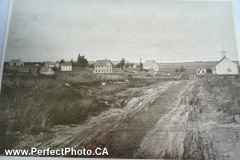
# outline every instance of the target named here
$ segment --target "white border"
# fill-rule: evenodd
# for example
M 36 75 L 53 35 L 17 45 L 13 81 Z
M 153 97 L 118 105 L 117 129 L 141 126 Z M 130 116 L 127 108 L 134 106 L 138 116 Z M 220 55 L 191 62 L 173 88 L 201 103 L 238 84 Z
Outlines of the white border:
M 7 17 L 7 21 L 4 21 L 7 23 L 2 25 L 6 25 L 5 30 L 4 38 L 3 43 L 3 48 L 2 52 L 0 51 L 1 60 L 0 65 L 0 95 L 1 93 L 2 80 L 3 74 L 3 69 L 5 58 L 6 49 L 7 45 L 8 36 L 10 24 L 12 11 L 13 1 L 14 0 L 0 0 L 0 5 L 6 4 L 2 2 L 5 1 L 9 1 L 8 4 L 8 6 L 1 6 L 1 8 L 6 7 L 8 7 L 8 10 L 6 8 L 7 13 L 8 12 Z

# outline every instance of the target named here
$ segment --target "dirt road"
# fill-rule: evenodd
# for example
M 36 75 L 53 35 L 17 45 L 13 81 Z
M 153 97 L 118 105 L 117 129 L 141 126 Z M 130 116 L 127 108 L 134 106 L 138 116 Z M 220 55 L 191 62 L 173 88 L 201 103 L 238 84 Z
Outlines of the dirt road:
M 138 95 L 129 98 L 125 108 L 112 108 L 96 117 L 91 118 L 83 124 L 73 127 L 62 125 L 54 126 L 51 130 L 53 133 L 50 140 L 42 141 L 41 135 L 29 137 L 17 145 L 15 148 L 26 148 L 26 146 L 35 147 L 39 149 L 44 149 L 48 148 L 55 149 L 60 149 L 66 147 L 77 149 L 82 149 L 84 148 L 93 150 L 98 147 L 102 148 L 106 147 L 110 156 L 88 156 L 92 157 L 123 158 L 183 159 L 229 159 L 229 155 L 239 158 L 236 150 L 226 154 L 226 147 L 218 147 L 219 143 L 223 145 L 239 147 L 240 145 L 239 141 L 232 143 L 224 141 L 224 137 L 221 136 L 221 132 L 227 134 L 228 130 L 218 124 L 223 123 L 217 118 L 222 116 L 222 113 L 216 111 L 211 101 L 211 95 L 209 90 L 202 81 L 194 80 L 188 81 L 179 81 L 163 82 L 140 88 L 129 88 L 127 92 L 131 95 Z M 233 133 L 237 137 L 236 125 L 234 126 Z M 125 91 L 119 94 L 127 93 Z

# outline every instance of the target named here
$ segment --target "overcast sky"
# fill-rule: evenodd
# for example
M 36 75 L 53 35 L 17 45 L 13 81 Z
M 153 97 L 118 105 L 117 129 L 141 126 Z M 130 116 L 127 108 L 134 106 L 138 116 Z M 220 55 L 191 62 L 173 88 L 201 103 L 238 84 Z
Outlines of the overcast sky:
M 21 59 L 25 61 L 67 60 L 76 59 L 78 54 L 84 55 L 89 60 L 95 60 L 107 58 L 111 60 L 120 60 L 122 57 L 131 61 L 148 60 L 152 59 L 158 62 L 189 61 L 209 61 L 221 59 L 220 51 L 223 47 L 227 52 L 227 57 L 232 60 L 238 60 L 238 54 L 237 50 L 231 2 L 217 1 L 208 2 L 204 1 L 200 2 L 147 0 L 49 0 L 15 0 L 13 4 L 13 8 L 6 54 L 6 61 L 13 59 Z

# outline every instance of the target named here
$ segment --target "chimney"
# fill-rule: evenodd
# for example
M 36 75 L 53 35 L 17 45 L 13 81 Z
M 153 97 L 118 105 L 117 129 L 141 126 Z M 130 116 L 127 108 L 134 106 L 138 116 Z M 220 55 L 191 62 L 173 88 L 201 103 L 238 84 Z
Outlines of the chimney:
M 226 57 L 226 51 L 224 50 L 221 51 L 222 58 L 225 57 Z

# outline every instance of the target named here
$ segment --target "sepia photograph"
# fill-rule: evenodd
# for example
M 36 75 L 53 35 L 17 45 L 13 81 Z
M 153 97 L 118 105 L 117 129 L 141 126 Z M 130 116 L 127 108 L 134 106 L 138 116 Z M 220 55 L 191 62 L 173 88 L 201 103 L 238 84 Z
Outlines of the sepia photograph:
M 100 158 L 129 159 L 174 159 L 197 160 L 240 160 L 240 67 L 239 63 L 240 47 L 234 0 L 78 0 L 13 0 L 9 22 L 8 34 L 5 53 L 2 60 L 3 64 L 0 87 L 0 156 L 41 157 Z

